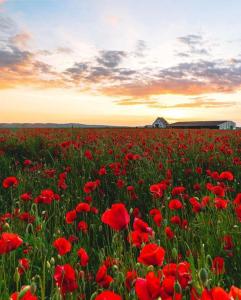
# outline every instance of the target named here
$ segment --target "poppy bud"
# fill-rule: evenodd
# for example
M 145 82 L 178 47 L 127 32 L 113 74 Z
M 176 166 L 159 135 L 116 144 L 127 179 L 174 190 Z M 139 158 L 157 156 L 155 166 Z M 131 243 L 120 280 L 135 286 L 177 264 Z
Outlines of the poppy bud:
M 113 265 L 112 267 L 114 272 L 118 271 L 118 269 L 119 269 L 117 265 Z
M 141 265 L 138 261 L 136 264 L 136 269 L 140 269 Z
M 46 262 L 47 269 L 50 269 L 51 267 L 51 265 L 49 261 Z
M 19 294 L 18 299 L 21 300 L 28 291 L 29 291 L 31 287 L 32 286 L 28 285 L 26 286 L 21 290 Z
M 153 265 L 149 265 L 147 268 L 148 272 L 153 272 L 154 270 L 154 266 Z
M 177 259 L 178 255 L 178 252 L 176 248 L 173 248 L 172 251 L 172 257 L 175 259 Z
M 18 271 L 18 268 L 15 269 L 14 277 L 14 281 L 17 283 L 18 283 L 20 279 L 20 275 Z
M 51 257 L 50 261 L 51 265 L 54 265 L 55 264 L 55 260 L 54 257 Z
M 9 223 L 4 223 L 2 228 L 5 230 L 8 230 L 10 227 Z
M 199 276 L 200 280 L 204 287 L 205 285 L 206 287 L 208 280 L 208 273 L 206 269 L 204 268 L 202 268 L 199 272 Z

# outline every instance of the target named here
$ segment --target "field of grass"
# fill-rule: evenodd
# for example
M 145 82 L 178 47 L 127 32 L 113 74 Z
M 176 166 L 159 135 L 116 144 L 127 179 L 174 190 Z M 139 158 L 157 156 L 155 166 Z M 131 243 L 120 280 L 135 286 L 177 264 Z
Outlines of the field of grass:
M 104 300 L 161 300 L 181 299 L 204 300 L 241 299 L 241 131 L 200 130 L 118 129 L 21 129 L 21 130 L 0 130 L 0 299 L 45 300 L 69 299 Z

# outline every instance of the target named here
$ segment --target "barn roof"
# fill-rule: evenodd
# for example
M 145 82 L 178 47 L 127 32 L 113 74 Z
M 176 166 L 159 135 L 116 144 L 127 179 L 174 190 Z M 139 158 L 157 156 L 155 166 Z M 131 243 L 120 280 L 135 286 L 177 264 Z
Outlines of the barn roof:
M 163 122 L 164 124 L 168 125 L 168 123 L 165 119 L 161 117 L 157 117 L 157 118 L 153 123 L 154 125 L 155 122 L 159 120 Z
M 197 127 L 206 126 L 217 126 L 222 125 L 220 124 L 227 122 L 231 122 L 227 120 L 223 120 L 221 121 L 198 121 L 182 122 L 177 122 L 170 124 L 171 127 L 188 126 L 186 127 L 191 126 L 199 126 Z

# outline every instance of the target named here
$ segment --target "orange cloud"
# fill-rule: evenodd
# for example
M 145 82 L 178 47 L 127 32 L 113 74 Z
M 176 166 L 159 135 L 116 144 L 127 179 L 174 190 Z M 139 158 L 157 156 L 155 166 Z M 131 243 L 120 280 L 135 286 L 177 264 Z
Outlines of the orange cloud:
M 31 86 L 39 88 L 53 88 L 67 86 L 67 81 L 64 81 L 61 75 L 54 72 L 49 65 L 39 61 L 35 59 L 34 53 L 26 52 L 18 52 L 12 55 L 6 55 L 6 60 L 0 64 L 0 89 L 6 89 L 13 88 L 21 86 Z M 3 55 L 3 50 L 2 53 L 0 51 L 0 56 Z
M 132 84 L 127 84 L 105 87 L 101 90 L 104 95 L 115 97 L 118 96 L 132 97 L 137 98 L 143 98 L 152 96 L 156 96 L 165 94 L 188 95 L 198 95 L 210 93 L 224 92 L 228 92 L 232 91 L 232 88 L 228 86 L 227 87 L 198 81 L 186 80 L 176 80 L 172 79 L 168 81 L 166 80 L 154 81 L 147 84 L 140 82 Z
M 149 99 L 149 98 L 144 99 L 128 98 L 115 101 L 118 105 L 130 106 L 139 105 L 145 105 L 152 108 L 166 109 L 181 108 L 201 108 L 199 107 L 206 108 L 231 107 L 237 103 L 233 101 L 217 101 L 217 100 L 204 97 L 195 97 L 189 99 L 189 102 L 185 102 L 179 103 L 173 105 L 160 103 L 158 100 Z

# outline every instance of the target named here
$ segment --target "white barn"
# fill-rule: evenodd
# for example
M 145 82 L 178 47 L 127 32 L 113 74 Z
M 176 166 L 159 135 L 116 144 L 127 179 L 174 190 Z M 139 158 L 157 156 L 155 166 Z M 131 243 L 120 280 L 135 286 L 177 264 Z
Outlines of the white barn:
M 201 121 L 177 122 L 169 124 L 164 118 L 160 117 L 158 117 L 153 123 L 150 127 L 155 128 L 191 128 L 195 129 L 201 128 L 220 129 L 226 130 L 229 129 L 236 129 L 236 123 L 232 121 L 228 120 L 216 121 Z
M 152 127 L 155 128 L 167 128 L 168 126 L 168 122 L 163 118 L 159 117 L 153 122 Z

